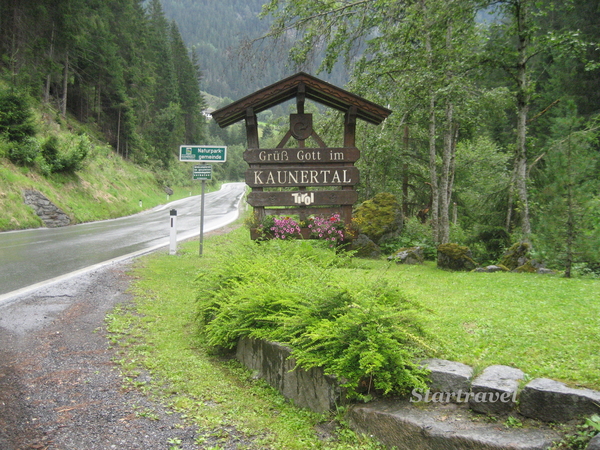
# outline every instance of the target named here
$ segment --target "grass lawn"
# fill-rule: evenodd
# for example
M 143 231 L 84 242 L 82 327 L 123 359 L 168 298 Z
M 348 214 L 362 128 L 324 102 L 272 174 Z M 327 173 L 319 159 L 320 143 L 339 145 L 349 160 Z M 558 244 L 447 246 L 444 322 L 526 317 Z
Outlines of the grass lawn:
M 468 273 L 448 272 L 436 269 L 434 263 L 418 266 L 407 266 L 379 261 L 367 263 L 374 274 L 384 270 L 385 277 L 401 286 L 412 298 L 416 299 L 432 311 L 423 318 L 426 329 L 440 340 L 443 346 L 441 357 L 462 362 L 481 370 L 490 364 L 504 364 L 519 368 L 531 377 L 546 377 L 565 382 L 574 387 L 582 386 L 600 390 L 600 280 L 588 279 L 567 279 L 556 276 L 509 273 Z

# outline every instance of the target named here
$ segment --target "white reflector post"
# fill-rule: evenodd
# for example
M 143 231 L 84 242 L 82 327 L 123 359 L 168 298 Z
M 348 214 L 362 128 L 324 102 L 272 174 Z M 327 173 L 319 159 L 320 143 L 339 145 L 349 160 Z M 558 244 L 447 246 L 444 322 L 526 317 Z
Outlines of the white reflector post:
M 177 249 L 177 231 L 176 227 L 177 217 L 177 210 L 173 209 L 170 212 L 170 254 L 172 255 L 176 253 Z

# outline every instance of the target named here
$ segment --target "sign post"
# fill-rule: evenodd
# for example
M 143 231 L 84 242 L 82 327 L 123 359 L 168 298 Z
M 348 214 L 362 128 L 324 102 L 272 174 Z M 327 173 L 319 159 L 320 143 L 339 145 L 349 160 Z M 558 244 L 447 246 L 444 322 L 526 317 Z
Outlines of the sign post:
M 180 161 L 189 162 L 200 162 L 204 163 L 211 162 L 226 162 L 227 146 L 196 145 L 180 145 Z M 204 209 L 205 199 L 205 182 L 212 179 L 212 165 L 203 164 L 201 165 L 195 165 L 193 169 L 193 180 L 202 180 L 201 199 L 201 203 L 199 249 L 199 255 L 202 256 L 203 250 Z
M 205 181 L 206 180 L 202 179 L 201 192 L 201 207 L 200 224 L 199 247 L 199 256 L 201 257 L 203 253 L 203 243 L 204 221 L 204 216 L 205 194 Z
M 202 183 L 201 190 L 201 204 L 200 227 L 200 235 L 199 256 L 202 256 L 203 252 L 203 239 L 204 217 L 205 191 L 205 182 L 212 179 L 212 166 L 208 165 L 195 165 L 193 169 L 193 179 L 195 180 L 200 179 Z

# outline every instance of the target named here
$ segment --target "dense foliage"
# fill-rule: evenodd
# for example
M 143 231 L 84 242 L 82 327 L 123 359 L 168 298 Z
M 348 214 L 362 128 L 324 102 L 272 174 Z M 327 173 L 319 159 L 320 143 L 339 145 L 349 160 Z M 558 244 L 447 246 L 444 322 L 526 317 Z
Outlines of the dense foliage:
M 27 95 L 54 107 L 63 117 L 70 114 L 80 121 L 95 126 L 120 155 L 138 162 L 168 168 L 182 143 L 199 143 L 204 132 L 205 120 L 201 113 L 205 102 L 200 94 L 198 65 L 193 56 L 188 53 L 176 25 L 166 19 L 159 1 L 121 0 L 99 1 L 75 0 L 14 1 L 0 0 L 0 75 L 15 93 L 4 93 L 0 99 L 0 127 L 4 137 L 18 142 L 33 134 L 30 122 L 16 116 L 24 112 L 23 96 Z M 47 145 L 45 152 L 51 171 L 63 171 L 66 163 L 55 159 Z M 19 128 L 9 124 L 18 118 L 21 124 Z M 72 155 L 71 164 L 76 164 L 77 157 Z
M 420 307 L 394 288 L 377 279 L 356 280 L 352 275 L 352 261 L 348 255 L 335 253 L 313 241 L 272 240 L 260 243 L 244 243 L 218 256 L 218 262 L 200 273 L 198 280 L 198 314 L 202 335 L 209 345 L 231 348 L 244 336 L 265 339 L 289 345 L 292 349 L 292 354 L 301 368 L 323 367 L 325 373 L 337 376 L 342 380 L 352 396 L 364 398 L 376 392 L 397 393 L 409 391 L 414 387 L 425 387 L 426 372 L 418 366 L 417 357 L 427 354 L 431 349 L 419 325 L 418 315 Z
M 596 1 L 565 1 L 503 0 L 497 1 L 447 0 L 352 0 L 315 2 L 308 0 L 269 0 L 263 8 L 263 16 L 272 22 L 270 35 L 284 40 L 293 35 L 296 43 L 289 53 L 289 60 L 300 65 L 324 52 L 321 69 L 326 72 L 341 60 L 354 72 L 349 89 L 395 111 L 381 127 L 360 127 L 357 146 L 361 149 L 359 193 L 365 201 L 384 191 L 399 198 L 405 218 L 417 216 L 430 225 L 433 243 L 440 244 L 459 239 L 461 244 L 475 245 L 480 263 L 496 260 L 506 246 L 518 241 L 532 243 L 534 256 L 570 275 L 571 271 L 594 271 L 600 264 L 600 255 L 589 250 L 600 246 L 600 224 L 597 213 L 600 194 L 600 148 L 598 142 L 600 31 L 600 10 Z M 326 131 L 334 128 L 328 119 L 319 124 L 323 136 L 336 137 Z

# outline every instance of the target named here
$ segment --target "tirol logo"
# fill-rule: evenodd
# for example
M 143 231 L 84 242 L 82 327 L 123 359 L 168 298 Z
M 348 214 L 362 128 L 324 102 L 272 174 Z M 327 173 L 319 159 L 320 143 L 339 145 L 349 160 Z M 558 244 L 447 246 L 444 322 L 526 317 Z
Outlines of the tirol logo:
M 311 205 L 310 204 L 314 203 L 314 193 L 291 193 L 292 197 L 294 198 L 294 202 L 297 204 Z

